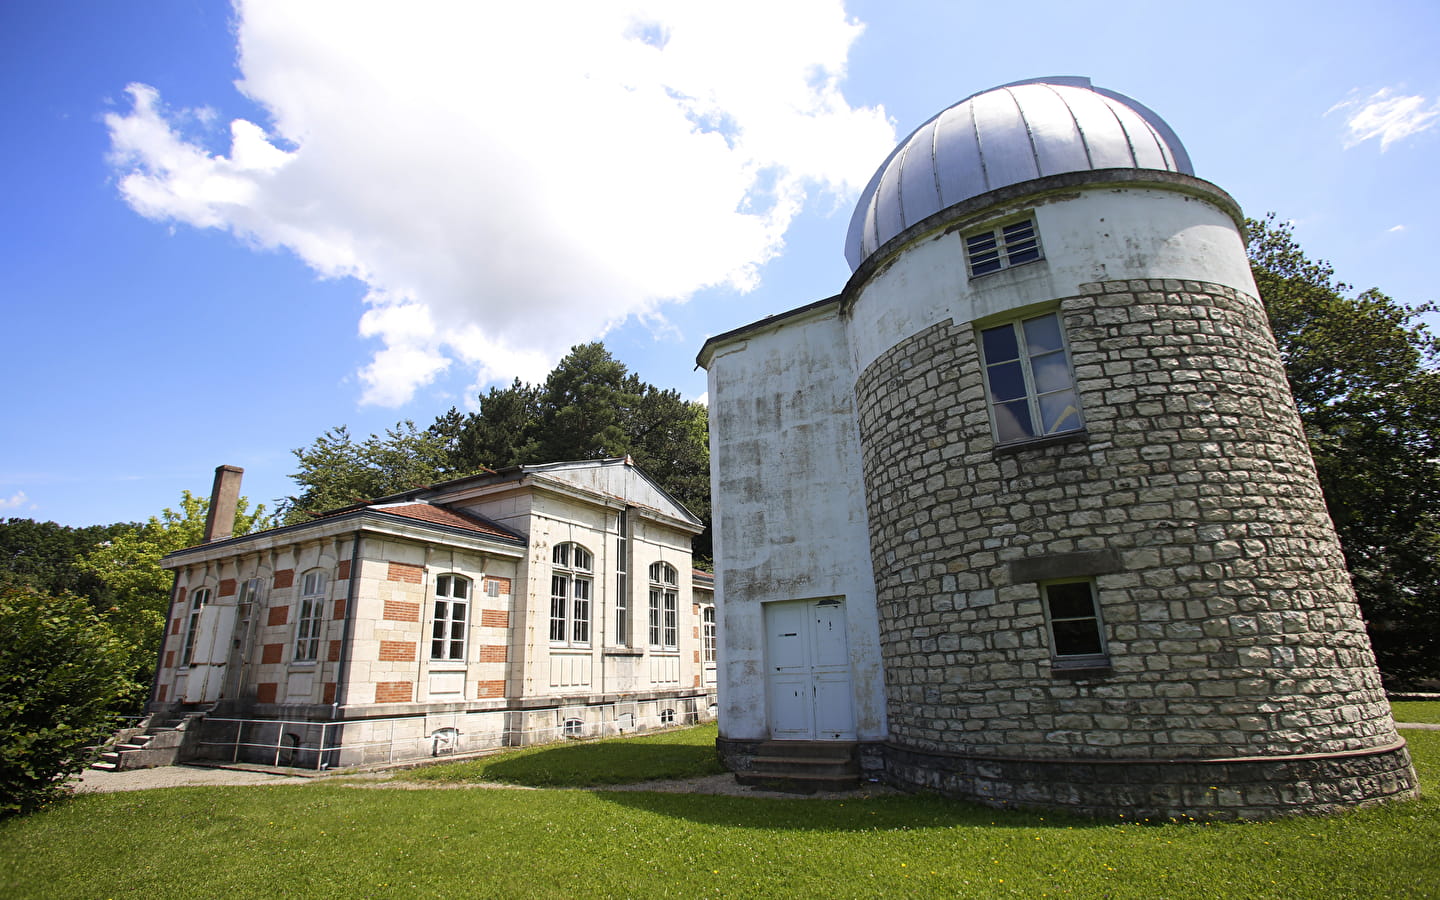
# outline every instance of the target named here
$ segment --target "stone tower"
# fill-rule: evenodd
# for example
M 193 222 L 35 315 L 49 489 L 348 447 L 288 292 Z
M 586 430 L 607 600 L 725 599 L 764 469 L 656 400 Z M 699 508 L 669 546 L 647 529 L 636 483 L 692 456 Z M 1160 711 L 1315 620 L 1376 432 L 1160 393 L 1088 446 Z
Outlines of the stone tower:
M 1323 810 L 1413 794 L 1416 779 L 1393 723 L 1280 360 L 1248 266 L 1238 206 L 1219 188 L 1195 177 L 1181 141 L 1157 115 L 1133 100 L 1078 78 L 1048 78 L 990 89 L 944 110 L 899 144 L 860 198 L 845 249 L 854 273 L 841 295 L 709 340 L 700 358 L 710 373 L 722 652 L 721 747 L 740 766 L 749 746 L 782 731 L 789 687 L 766 688 L 762 714 L 739 712 L 726 696 L 751 696 L 744 673 L 779 669 L 765 607 L 828 596 L 846 606 L 853 734 L 868 765 L 889 781 L 1004 804 L 1063 807 L 1101 815 L 1248 817 Z M 870 582 L 853 578 L 848 590 L 763 577 L 754 566 L 813 538 L 826 554 L 847 552 L 835 536 L 792 533 L 807 516 L 795 504 L 852 504 L 831 531 L 864 535 Z M 812 370 L 820 358 L 838 395 L 811 409 L 764 373 L 786 358 Z M 827 470 L 786 486 L 755 450 L 791 458 L 819 438 Z M 749 489 L 769 495 L 779 533 L 756 520 Z M 780 390 L 774 417 L 766 393 Z

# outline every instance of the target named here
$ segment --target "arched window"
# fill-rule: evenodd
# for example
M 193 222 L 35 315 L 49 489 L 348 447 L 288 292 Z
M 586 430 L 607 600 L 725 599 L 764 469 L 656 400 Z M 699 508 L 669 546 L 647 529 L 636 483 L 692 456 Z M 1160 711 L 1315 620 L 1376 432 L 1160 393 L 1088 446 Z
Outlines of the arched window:
M 293 662 L 312 662 L 318 659 L 325 601 L 328 587 L 328 577 L 324 571 L 312 570 L 303 576 Z
M 659 719 L 661 725 L 671 725 L 675 724 L 676 712 L 673 708 L 668 708 L 660 710 Z
M 671 649 L 678 647 L 678 577 L 676 568 L 664 562 L 656 562 L 649 567 L 650 588 L 649 593 L 649 642 L 652 647 Z
M 468 612 L 471 593 L 471 581 L 459 575 L 445 574 L 436 578 L 433 613 L 431 659 L 461 661 L 466 658 L 466 642 L 469 620 Z
M 717 631 L 715 606 L 706 606 L 703 611 L 703 627 L 704 659 L 705 663 L 714 663 L 717 659 Z
M 191 666 L 193 660 L 201 611 L 210 602 L 211 592 L 209 588 L 199 588 L 191 592 L 191 601 L 181 665 L 185 667 Z
M 550 629 L 550 641 L 555 644 L 589 645 L 590 635 L 593 559 L 592 554 L 580 544 L 566 542 L 555 546 L 552 555 L 552 583 Z

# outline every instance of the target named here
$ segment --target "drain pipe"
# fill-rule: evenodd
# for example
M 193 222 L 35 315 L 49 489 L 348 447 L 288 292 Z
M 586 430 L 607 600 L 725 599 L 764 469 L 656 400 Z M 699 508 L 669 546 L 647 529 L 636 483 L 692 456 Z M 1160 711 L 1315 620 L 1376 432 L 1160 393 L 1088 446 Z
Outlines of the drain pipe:
M 338 718 L 340 709 L 347 699 L 347 689 L 351 658 L 351 649 L 355 617 L 355 607 L 360 579 L 359 569 L 361 557 L 362 530 L 357 529 L 353 537 L 350 568 L 340 654 L 340 662 L 337 677 L 336 692 L 331 711 L 332 721 Z

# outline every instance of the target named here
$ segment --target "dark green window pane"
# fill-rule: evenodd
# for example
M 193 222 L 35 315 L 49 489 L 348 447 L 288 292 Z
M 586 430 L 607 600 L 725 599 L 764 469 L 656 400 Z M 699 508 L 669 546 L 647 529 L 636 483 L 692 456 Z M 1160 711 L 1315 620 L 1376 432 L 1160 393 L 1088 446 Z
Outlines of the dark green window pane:
M 1049 603 L 1051 620 L 1085 617 L 1093 617 L 1095 613 L 1091 588 L 1089 582 L 1076 582 L 1067 584 L 1056 584 L 1047 586 L 1045 592 Z
M 1031 362 L 1037 393 L 1045 393 L 1067 389 L 1072 386 L 1070 371 L 1063 352 L 1053 352 L 1034 357 Z
M 1054 434 L 1081 428 L 1077 401 L 1073 391 L 1064 391 L 1038 398 L 1041 412 L 1043 434 Z
M 1093 619 L 1084 619 L 1053 623 L 1055 642 L 1054 652 L 1056 656 L 1095 655 L 1102 653 L 1102 648 L 1097 621 Z
M 1028 354 L 1033 357 L 1042 353 L 1058 351 L 1063 348 L 1058 318 L 1054 313 L 1025 321 L 1023 325 Z
M 1001 442 L 1006 442 L 1033 437 L 1035 433 L 1030 413 L 1028 401 L 1024 399 L 1007 403 L 997 404 L 993 407 L 995 415 L 998 438 Z
M 1022 366 L 1018 360 L 988 367 L 987 372 L 992 397 L 997 403 L 1025 397 L 1027 393 Z
M 1017 360 L 1019 356 L 1019 348 L 1014 328 L 1008 325 L 982 330 L 982 339 L 985 361 L 991 364 L 1013 360 Z

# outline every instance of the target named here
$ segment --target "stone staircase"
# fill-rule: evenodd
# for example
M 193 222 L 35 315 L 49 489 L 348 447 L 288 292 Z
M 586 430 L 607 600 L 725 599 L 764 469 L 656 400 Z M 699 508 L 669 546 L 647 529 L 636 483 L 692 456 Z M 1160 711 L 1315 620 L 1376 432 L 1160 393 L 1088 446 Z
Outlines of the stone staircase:
M 794 793 L 814 793 L 820 791 L 848 791 L 860 789 L 861 783 L 859 762 L 856 755 L 857 744 L 853 742 L 811 741 L 768 741 L 760 745 L 749 770 L 737 772 L 736 779 L 741 784 Z
M 118 771 L 171 765 L 175 763 L 185 736 L 185 730 L 191 719 L 203 717 L 203 710 L 180 709 L 166 714 L 154 714 L 142 721 L 139 727 L 121 730 L 89 768 L 102 771 Z

